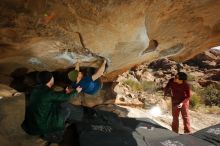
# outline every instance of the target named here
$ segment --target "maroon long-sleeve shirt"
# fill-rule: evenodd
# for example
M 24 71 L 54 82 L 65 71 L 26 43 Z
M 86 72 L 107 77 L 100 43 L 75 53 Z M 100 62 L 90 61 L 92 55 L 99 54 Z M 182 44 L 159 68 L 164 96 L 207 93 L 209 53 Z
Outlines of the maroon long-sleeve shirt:
M 184 105 L 185 104 L 189 101 L 190 95 L 190 90 L 189 86 L 187 82 L 183 82 L 182 84 L 177 84 L 179 83 L 174 82 L 174 78 L 170 79 L 165 88 L 164 93 L 166 95 L 168 94 L 171 89 L 172 104 L 175 105 L 177 105 L 181 103 L 182 101 Z

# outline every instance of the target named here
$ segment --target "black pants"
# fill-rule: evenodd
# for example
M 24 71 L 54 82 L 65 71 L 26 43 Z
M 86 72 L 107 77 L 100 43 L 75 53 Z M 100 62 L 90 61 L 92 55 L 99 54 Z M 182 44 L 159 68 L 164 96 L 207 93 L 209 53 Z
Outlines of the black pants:
M 60 106 L 60 111 L 61 115 L 63 115 L 65 123 L 67 124 L 71 124 L 73 123 L 82 121 L 83 117 L 83 107 L 79 106 L 76 106 L 70 103 L 62 103 Z M 42 139 L 43 139 L 50 142 L 55 143 L 59 143 L 63 140 L 64 130 L 60 131 L 57 131 L 50 133 L 42 135 Z

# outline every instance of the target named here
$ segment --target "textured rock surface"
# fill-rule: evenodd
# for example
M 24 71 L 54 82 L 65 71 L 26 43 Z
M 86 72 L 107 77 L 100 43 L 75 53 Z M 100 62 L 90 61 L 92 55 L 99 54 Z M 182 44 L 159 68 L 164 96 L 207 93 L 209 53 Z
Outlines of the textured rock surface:
M 25 99 L 23 95 L 22 96 L 7 98 L 5 98 L 1 99 L 0 106 L 0 118 L 1 116 L 0 125 L 1 130 L 0 135 L 0 145 L 9 146 L 44 146 L 44 144 L 45 142 L 38 137 L 36 136 L 30 136 L 25 133 L 22 129 L 20 125 L 22 123 L 24 116 Z
M 200 1 L 193 0 L 164 1 L 162 0 L 151 0 L 147 1 L 143 0 L 103 0 L 99 1 L 95 0 L 72 0 L 40 0 L 36 1 L 32 0 L 2 0 L 0 6 L 1 13 L 0 32 L 0 65 L 2 74 L 8 74 L 18 67 L 25 67 L 31 70 L 53 70 L 70 67 L 77 57 L 81 58 L 85 66 L 98 66 L 100 63 L 98 55 L 109 59 L 109 67 L 107 79 L 112 80 L 119 74 L 131 67 L 144 61 L 151 61 L 163 57 L 169 56 L 178 61 L 183 61 L 211 47 L 219 45 L 220 39 L 220 1 L 216 0 L 204 0 Z

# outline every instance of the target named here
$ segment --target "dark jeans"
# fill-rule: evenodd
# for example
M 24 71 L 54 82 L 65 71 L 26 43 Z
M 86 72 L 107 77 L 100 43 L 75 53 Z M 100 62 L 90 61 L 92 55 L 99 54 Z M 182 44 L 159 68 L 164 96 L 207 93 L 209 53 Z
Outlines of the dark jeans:
M 71 124 L 75 122 L 79 122 L 82 121 L 83 117 L 83 107 L 74 105 L 70 103 L 62 103 L 61 106 L 61 114 L 63 115 L 64 119 L 65 122 L 69 124 Z
M 60 111 L 61 115 L 63 115 L 65 123 L 67 124 L 71 124 L 73 123 L 82 121 L 83 117 L 83 107 L 79 106 L 76 106 L 70 103 L 62 103 L 60 106 Z M 63 140 L 64 130 L 60 131 L 57 131 L 55 132 L 42 135 L 42 139 L 43 139 L 50 142 L 55 143 L 59 143 Z

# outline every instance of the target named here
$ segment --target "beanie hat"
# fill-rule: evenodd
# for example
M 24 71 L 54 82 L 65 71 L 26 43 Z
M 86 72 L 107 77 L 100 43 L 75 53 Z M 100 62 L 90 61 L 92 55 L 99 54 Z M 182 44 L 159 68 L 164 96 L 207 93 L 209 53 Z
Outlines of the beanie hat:
M 39 73 L 37 78 L 38 78 L 39 83 L 43 84 L 47 84 L 51 79 L 53 76 L 51 72 L 47 71 L 43 71 Z
M 71 81 L 75 82 L 77 79 L 77 78 L 79 71 L 75 70 L 73 70 L 68 73 L 68 77 Z

